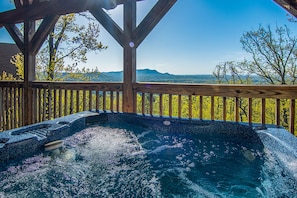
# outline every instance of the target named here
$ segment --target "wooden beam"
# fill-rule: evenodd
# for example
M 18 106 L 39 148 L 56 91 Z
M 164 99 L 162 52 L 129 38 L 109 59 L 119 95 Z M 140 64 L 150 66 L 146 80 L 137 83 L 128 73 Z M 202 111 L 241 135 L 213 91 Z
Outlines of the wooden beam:
M 5 25 L 5 27 L 8 32 L 15 42 L 19 49 L 20 49 L 23 54 L 24 52 L 24 39 L 23 35 L 19 30 L 17 26 L 13 24 L 9 24 Z
M 176 2 L 178 0 L 159 0 L 142 21 L 135 30 L 134 33 L 135 37 L 134 35 L 135 40 L 134 42 L 136 49 L 146 37 L 153 29 L 157 24 L 165 15 Z
M 273 0 L 283 8 L 289 12 L 291 14 L 296 17 L 297 17 L 297 3 L 296 1 L 288 0 Z
M 33 123 L 33 113 L 34 115 L 33 109 L 34 111 L 33 104 L 33 94 L 32 83 L 35 79 L 35 55 L 31 53 L 30 41 L 32 38 L 35 32 L 35 21 L 31 21 L 27 20 L 29 21 L 25 21 L 24 26 L 24 76 L 24 103 L 25 101 L 24 107 L 24 111 L 23 115 L 24 125 L 28 125 Z
M 51 32 L 59 18 L 59 16 L 55 15 L 49 15 L 44 18 L 38 29 L 34 35 L 30 43 L 32 52 L 32 54 L 37 54 L 39 50 L 49 34 Z
M 22 6 L 16 9 L 0 13 L 0 24 L 15 24 L 19 23 L 24 22 L 25 19 L 36 20 L 42 19 L 49 15 L 62 15 L 71 13 L 75 13 L 82 12 L 88 10 L 88 8 L 93 6 L 94 4 L 95 6 L 94 1 L 88 0 L 51 0 L 49 1 L 45 1 L 28 6 Z
M 98 7 L 91 7 L 89 11 L 100 23 L 113 37 L 123 48 L 124 46 L 124 35 L 123 31 L 103 9 Z
M 124 45 L 124 67 L 123 76 L 124 80 L 123 87 L 123 111 L 131 113 L 136 112 L 134 104 L 135 100 L 134 94 L 133 89 L 133 85 L 136 81 L 136 49 L 133 45 L 133 31 L 135 30 L 136 26 L 136 0 L 129 0 L 131 1 L 126 1 L 124 4 L 124 40 L 125 38 Z
M 35 0 L 32 5 L 23 6 L 22 7 L 18 1 L 15 1 L 17 9 L 12 10 L 0 13 L 0 27 L 4 25 L 9 23 L 14 24 L 24 22 L 25 19 L 36 20 L 42 19 L 49 15 L 63 15 L 71 13 L 77 13 L 86 11 L 92 8 L 103 8 L 108 10 L 114 8 L 118 5 L 123 3 L 123 0 L 113 0 L 115 1 L 107 0 L 49 0 L 37 1 Z

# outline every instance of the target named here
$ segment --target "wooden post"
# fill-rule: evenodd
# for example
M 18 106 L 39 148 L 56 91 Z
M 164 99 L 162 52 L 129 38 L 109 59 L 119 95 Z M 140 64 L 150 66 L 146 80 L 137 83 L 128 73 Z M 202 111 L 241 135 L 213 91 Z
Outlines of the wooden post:
M 32 83 L 35 79 L 35 56 L 32 52 L 32 47 L 30 44 L 30 42 L 35 32 L 35 21 L 26 20 L 24 23 L 24 53 L 23 51 L 24 59 L 24 104 L 23 115 L 24 125 L 28 125 L 33 123 L 33 96 Z
M 133 33 L 136 27 L 136 0 L 132 0 L 130 1 L 126 1 L 124 4 L 124 47 L 123 45 L 124 56 L 123 83 L 123 111 L 131 113 L 136 112 L 135 105 L 134 106 L 135 98 L 135 97 L 133 93 L 133 85 L 136 81 L 136 48 L 134 42 Z
M 99 7 L 90 7 L 89 9 L 92 14 L 123 48 L 124 57 L 123 66 L 124 64 L 123 73 L 123 112 L 136 113 L 137 108 L 136 101 L 136 93 L 133 89 L 133 84 L 136 83 L 136 49 L 162 18 L 169 10 L 174 4 L 178 0 L 159 0 L 143 20 L 136 28 L 136 4 L 137 0 L 130 0 L 128 1 L 124 1 L 124 29 L 122 30 L 111 18 L 108 14 Z

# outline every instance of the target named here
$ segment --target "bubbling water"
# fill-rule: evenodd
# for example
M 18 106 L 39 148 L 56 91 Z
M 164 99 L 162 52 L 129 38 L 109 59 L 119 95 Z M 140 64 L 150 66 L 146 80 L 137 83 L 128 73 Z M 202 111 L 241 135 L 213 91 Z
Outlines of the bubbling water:
M 30 158 L 17 165 L 12 165 L 7 170 L 0 173 L 1 180 L 0 184 L 0 188 L 5 197 L 97 197 L 140 197 L 157 196 L 160 190 L 159 183 L 154 174 L 151 170 L 150 165 L 145 156 L 140 145 L 134 135 L 122 129 L 111 129 L 100 127 L 87 129 L 64 140 L 65 147 L 64 148 Z
M 110 124 L 104 127 L 100 126 L 86 129 L 65 139 L 63 148 L 44 153 L 24 160 L 20 163 L 11 164 L 8 168 L 0 172 L 0 197 L 294 197 L 296 193 L 296 182 L 284 168 L 279 165 L 274 155 L 262 145 L 259 139 L 248 139 L 249 135 L 241 137 L 223 133 L 205 133 L 157 131 L 151 129 L 128 125 L 118 128 L 118 124 L 114 125 Z

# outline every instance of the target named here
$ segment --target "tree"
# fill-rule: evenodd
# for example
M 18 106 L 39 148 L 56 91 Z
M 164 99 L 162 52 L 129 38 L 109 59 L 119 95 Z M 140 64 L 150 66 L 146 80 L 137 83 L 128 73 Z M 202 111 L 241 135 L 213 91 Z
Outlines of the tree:
M 276 26 L 274 33 L 269 25 L 266 29 L 260 25 L 258 31 L 249 31 L 243 34 L 240 41 L 241 41 L 244 50 L 252 55 L 252 61 L 247 61 L 239 67 L 241 71 L 246 71 L 251 74 L 255 74 L 259 76 L 264 79 L 267 83 L 272 84 L 296 84 L 297 74 L 297 38 L 291 35 L 291 32 L 287 26 L 281 27 Z
M 289 85 L 296 84 L 297 74 L 297 38 L 291 34 L 291 32 L 287 26 L 281 27 L 276 27 L 273 31 L 269 25 L 266 29 L 260 25 L 257 31 L 252 30 L 244 33 L 240 40 L 242 44 L 243 49 L 251 55 L 251 60 L 245 60 L 240 62 L 232 61 L 228 61 L 217 65 L 213 73 L 219 83 L 238 84 L 246 84 L 255 83 L 251 77 L 251 75 L 255 75 L 263 79 L 265 83 L 275 85 L 279 84 L 283 85 L 287 84 Z M 288 113 L 289 109 L 288 104 L 288 100 L 281 100 L 281 109 L 282 123 L 283 127 L 288 125 Z M 267 115 L 272 114 L 271 118 L 268 120 L 274 120 L 274 114 L 275 109 L 272 107 L 273 101 L 269 100 L 267 107 L 272 112 L 268 112 Z M 246 104 L 240 99 L 240 108 L 246 115 Z M 255 105 L 253 109 L 257 108 Z
M 41 75 L 37 78 L 51 81 L 54 80 L 61 80 L 61 76 L 58 75 L 62 72 L 67 72 L 71 73 L 77 71 L 77 67 L 78 63 L 85 62 L 87 61 L 86 53 L 90 51 L 99 51 L 108 48 L 98 41 L 99 34 L 100 32 L 99 25 L 94 22 L 92 18 L 91 18 L 86 15 L 82 15 L 87 18 L 89 22 L 87 26 L 83 25 L 76 24 L 76 14 L 69 14 L 60 17 L 60 18 L 48 37 L 46 43 L 39 53 L 37 57 L 37 73 Z M 71 63 L 65 64 L 67 58 L 71 59 Z

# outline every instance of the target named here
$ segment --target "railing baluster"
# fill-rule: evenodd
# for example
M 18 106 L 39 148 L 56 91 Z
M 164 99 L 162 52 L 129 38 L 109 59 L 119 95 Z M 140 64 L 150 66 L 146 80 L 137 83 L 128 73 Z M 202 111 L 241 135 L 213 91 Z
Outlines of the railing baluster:
M 53 100 L 54 98 L 53 103 L 54 103 L 53 106 L 53 117 L 56 118 L 57 116 L 57 89 L 53 89 L 53 95 L 54 93 L 53 98 L 54 96 Z
M 120 94 L 118 90 L 116 93 L 116 102 L 117 100 L 116 105 L 117 112 L 121 111 L 119 110 L 120 104 L 119 106 L 120 102 L 119 103 L 120 99 Z
M 113 95 L 113 91 L 111 91 L 110 94 L 110 111 L 113 112 L 113 106 L 114 100 Z
M 149 95 L 149 106 L 150 114 L 152 117 L 153 113 L 153 95 L 151 92 Z
M 83 90 L 83 111 L 86 111 L 86 107 L 87 105 L 86 102 L 87 104 L 86 99 L 86 90 Z
M 106 91 L 103 91 L 103 111 L 106 111 Z
M 96 90 L 96 110 L 99 110 L 99 98 L 100 100 L 99 94 L 99 90 Z
M 3 119 L 4 115 L 4 109 L 3 104 L 4 98 L 3 94 L 4 96 L 3 91 L 3 87 L 0 87 L 0 131 L 4 130 L 4 125 L 3 127 L 4 121 Z
M 159 116 L 162 117 L 163 115 L 163 94 L 159 94 Z
M 4 99 L 3 115 L 3 129 L 6 130 L 7 130 L 7 116 L 6 118 L 7 112 L 7 99 L 8 101 L 7 92 L 7 88 L 5 87 L 3 91 Z
M 92 110 L 92 102 L 93 104 L 92 97 L 92 90 L 89 90 L 89 110 Z
M 265 126 L 266 120 L 266 102 L 265 98 L 262 98 L 261 101 L 261 124 Z
M 76 112 L 80 112 L 80 90 L 76 90 Z
M 280 124 L 280 99 L 278 99 L 274 100 L 276 101 L 275 111 L 276 123 L 275 124 L 279 126 Z
M 49 102 L 48 107 L 48 118 L 46 119 L 51 119 L 52 117 L 52 89 L 48 89 L 48 97 L 47 95 L 48 99 L 48 104 Z
M 73 92 L 74 92 L 71 88 L 70 93 L 70 114 L 73 114 L 74 113 L 73 109 L 74 111 L 74 104 L 73 100 L 74 102 L 74 97 Z
M 23 93 L 23 89 L 21 88 L 17 89 L 20 91 L 18 91 L 19 95 L 18 101 L 19 105 L 18 111 L 19 117 L 19 126 L 22 126 L 23 124 L 23 118 L 22 120 L 23 116 L 23 106 L 24 108 L 23 103 L 24 105 L 23 98 L 24 100 Z
M 66 89 L 64 89 L 64 116 L 68 115 L 68 90 Z
M 226 121 L 227 114 L 226 111 L 227 107 L 226 103 L 227 99 L 226 97 L 223 97 L 223 103 L 222 101 L 223 105 L 223 121 Z
M 47 104 L 48 106 L 46 99 L 47 99 L 46 90 L 47 89 L 43 89 L 43 112 L 42 121 L 46 120 L 46 116 L 47 112 L 48 108 L 47 110 Z
M 172 117 L 172 94 L 169 94 L 169 117 Z
M 200 106 L 199 111 L 199 116 L 202 121 L 203 117 L 203 96 L 200 95 L 199 98 L 199 108 Z
M 235 97 L 235 122 L 238 122 L 239 120 L 239 98 L 237 97 Z
M 211 96 L 211 120 L 214 120 L 214 113 L 215 115 L 214 110 L 214 96 Z
M 182 110 L 182 104 L 181 95 L 178 95 L 178 118 L 181 118 Z
M 192 118 L 192 95 L 189 95 L 188 99 L 189 103 L 188 101 L 188 107 L 189 111 L 188 112 L 189 116 L 188 116 L 191 120 Z
M 145 102 L 146 104 L 145 97 L 145 93 L 142 92 L 141 95 L 142 101 L 142 105 L 141 112 L 144 116 L 145 112 Z
M 252 107 L 253 103 L 252 102 L 252 98 L 248 98 L 248 120 L 249 124 L 252 124 L 253 108 Z
M 59 89 L 59 117 L 63 116 L 62 115 L 62 89 Z
M 295 129 L 295 114 L 296 110 L 295 108 L 296 104 L 295 101 L 296 103 L 295 99 L 291 99 L 290 102 L 290 121 L 289 128 L 290 132 L 294 135 Z
M 17 106 L 18 108 L 17 103 L 17 87 L 14 87 L 13 90 L 14 94 L 13 101 L 14 105 L 12 106 L 14 106 L 13 111 L 13 115 L 14 113 L 13 118 L 13 128 L 17 128 L 18 127 L 17 122 Z

